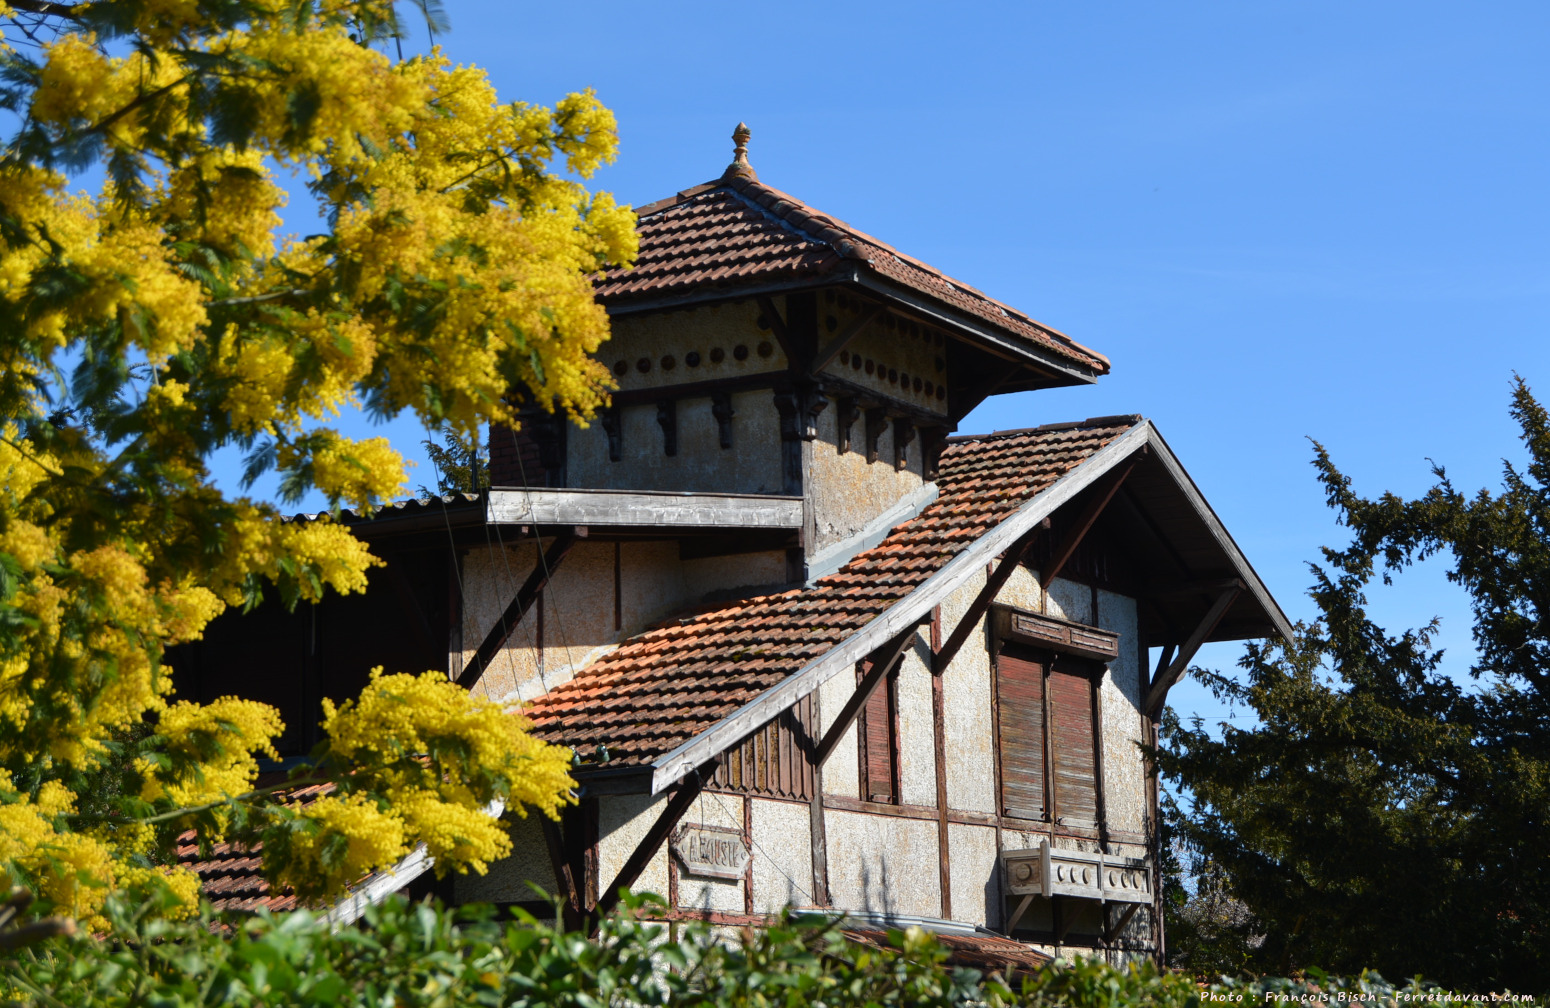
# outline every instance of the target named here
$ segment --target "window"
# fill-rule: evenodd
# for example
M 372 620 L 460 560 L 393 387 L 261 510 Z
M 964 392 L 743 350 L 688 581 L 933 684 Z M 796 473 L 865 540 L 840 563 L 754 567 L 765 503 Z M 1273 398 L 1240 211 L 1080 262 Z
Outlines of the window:
M 1099 806 L 1095 684 L 1103 669 L 1099 663 L 1059 653 L 1007 644 L 1002 647 L 996 664 L 999 752 L 1001 763 L 1001 811 L 1006 817 L 1054 821 L 1067 826 L 1090 828 L 1097 826 Z
M 897 668 L 877 685 L 861 711 L 858 733 L 860 750 L 860 792 L 863 799 L 877 802 L 898 803 L 898 733 L 897 710 Z M 871 668 L 870 662 L 861 662 L 857 670 L 858 683 Z

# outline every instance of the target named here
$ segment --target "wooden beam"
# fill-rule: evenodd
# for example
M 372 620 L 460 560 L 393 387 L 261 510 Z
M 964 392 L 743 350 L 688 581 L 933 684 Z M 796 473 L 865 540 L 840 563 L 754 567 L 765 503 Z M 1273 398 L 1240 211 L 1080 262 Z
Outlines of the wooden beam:
M 943 920 L 953 919 L 948 811 L 948 792 L 945 760 L 946 754 L 944 676 L 934 674 L 931 678 L 933 742 L 937 812 L 937 832 L 939 867 L 939 915 Z M 933 643 L 940 644 L 939 621 L 933 616 Z
M 621 868 L 608 888 L 602 892 L 590 915 L 594 931 L 598 920 L 612 911 L 617 904 L 621 891 L 631 888 L 674 827 L 701 792 L 705 780 L 713 775 L 722 758 L 718 756 L 704 765 L 693 775 L 678 786 L 667 801 L 666 806 Z
M 1017 924 L 1031 905 L 1034 895 L 1030 893 L 1024 895 L 1006 923 L 1004 934 L 1010 937 Z
M 798 496 L 649 491 L 600 491 L 535 488 L 519 490 L 490 490 L 487 519 L 494 524 L 625 526 L 645 528 L 800 529 L 803 522 L 803 500 Z
M 874 304 L 853 319 L 831 340 L 816 353 L 809 373 L 815 375 L 821 371 L 869 324 L 882 314 L 883 310 L 881 305 Z
M 457 684 L 470 689 L 479 679 L 495 655 L 505 644 L 568 553 L 582 537 L 574 529 L 557 537 L 521 587 L 512 601 L 481 643 L 474 657 L 458 676 Z
M 1145 709 L 1148 716 L 1155 718 L 1159 715 L 1168 690 L 1182 677 L 1199 648 L 1218 625 L 1228 609 L 1241 593 L 1237 587 L 1230 587 L 1220 593 L 1199 624 L 1181 647 L 1172 662 L 1152 683 L 1149 689 Z
M 875 689 L 892 670 L 914 638 L 917 629 L 915 625 L 911 625 L 870 656 L 872 667 L 857 686 L 836 719 L 813 752 L 813 764 L 815 768 L 821 768 L 845 732 L 853 722 Z
M 809 814 L 812 897 L 815 907 L 829 906 L 825 804 L 823 789 L 823 766 L 815 763 L 813 767 L 813 782 L 814 792 L 809 802 Z
M 580 927 L 583 908 L 582 897 L 576 885 L 559 824 L 540 812 L 539 817 L 559 893 L 564 902 L 561 911 L 565 927 L 571 931 Z
M 1142 905 L 1138 903 L 1130 903 L 1119 918 L 1112 926 L 1105 929 L 1104 942 L 1112 943 L 1124 929 Z
M 997 567 L 956 625 L 953 632 L 933 657 L 933 675 L 941 675 L 970 635 L 980 626 L 984 613 L 999 593 L 1039 534 L 1045 531 L 1047 523 L 1042 521 L 1009 548 Z
M 1104 483 L 1092 491 L 1093 495 L 1070 529 L 1053 551 L 1046 570 L 1040 571 L 1040 586 L 1043 591 L 1047 589 L 1082 542 L 1086 535 L 1135 466 L 1144 450 L 1134 454 L 1114 470 Z
M 756 300 L 761 312 L 769 322 L 772 332 L 787 358 L 788 366 L 794 369 L 799 367 L 800 362 L 791 339 L 787 325 L 777 310 L 772 298 L 767 295 L 761 295 Z

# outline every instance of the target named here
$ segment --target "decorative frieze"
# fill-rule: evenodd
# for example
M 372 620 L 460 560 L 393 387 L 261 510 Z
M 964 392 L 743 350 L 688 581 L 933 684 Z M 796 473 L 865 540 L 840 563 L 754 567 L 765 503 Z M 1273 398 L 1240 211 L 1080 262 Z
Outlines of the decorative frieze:
M 1148 904 L 1152 901 L 1152 881 L 1150 868 L 1144 859 L 1052 847 L 1048 841 L 1043 841 L 1038 849 L 1004 851 L 1001 856 L 1007 893 L 1016 896 L 1064 896 L 1108 902 Z

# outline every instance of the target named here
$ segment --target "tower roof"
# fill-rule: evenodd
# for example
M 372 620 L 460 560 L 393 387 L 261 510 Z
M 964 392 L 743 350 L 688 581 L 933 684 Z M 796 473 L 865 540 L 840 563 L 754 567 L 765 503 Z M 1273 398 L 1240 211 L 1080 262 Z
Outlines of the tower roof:
M 635 268 L 606 270 L 596 281 L 598 297 L 614 315 L 789 290 L 841 285 L 857 286 L 953 330 L 955 335 L 1005 358 L 1022 361 L 1040 373 L 1036 380 L 1011 383 L 1007 388 L 1090 383 L 1110 370 L 1109 359 L 1054 329 L 915 258 L 759 180 L 746 159 L 747 128 L 739 124 L 735 159 L 720 178 L 638 208 L 640 252 Z

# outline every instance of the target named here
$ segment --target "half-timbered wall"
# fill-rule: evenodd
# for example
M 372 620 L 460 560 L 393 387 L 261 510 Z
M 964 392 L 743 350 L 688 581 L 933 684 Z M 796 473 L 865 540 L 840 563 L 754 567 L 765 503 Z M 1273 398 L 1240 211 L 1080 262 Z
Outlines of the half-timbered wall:
M 608 648 L 651 624 L 715 594 L 754 585 L 778 585 L 786 579 L 786 558 L 782 550 L 682 560 L 678 543 L 669 539 L 631 542 L 581 541 L 568 553 L 534 606 L 518 623 L 475 687 L 476 691 L 502 701 L 530 699 L 570 679 L 575 672 Z M 509 526 L 501 539 L 490 546 L 469 551 L 462 561 L 463 612 L 460 647 L 452 658 L 458 669 L 469 661 L 539 560 L 540 548 L 547 550 L 554 540 L 522 538 L 519 527 Z

